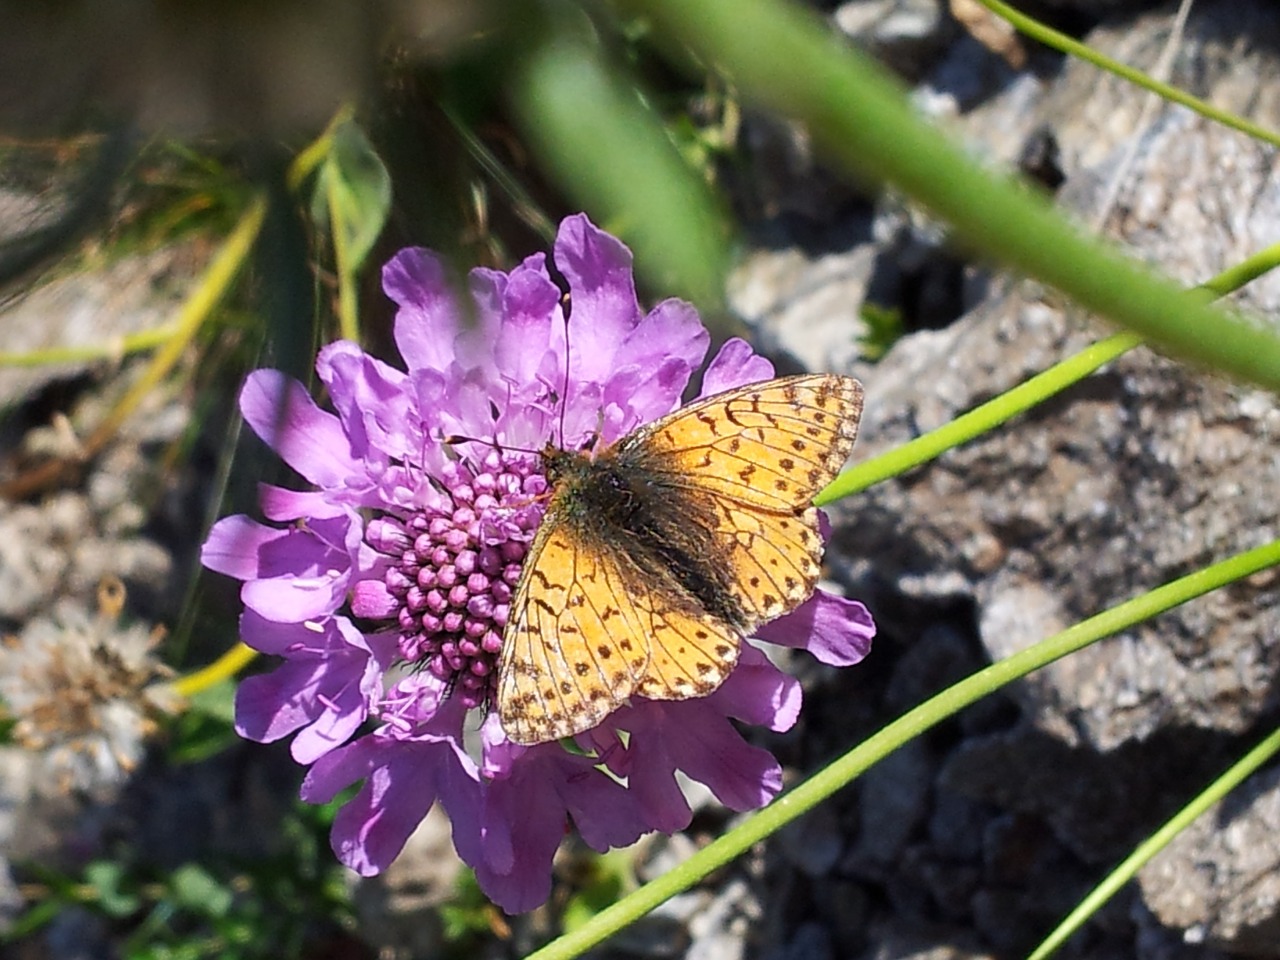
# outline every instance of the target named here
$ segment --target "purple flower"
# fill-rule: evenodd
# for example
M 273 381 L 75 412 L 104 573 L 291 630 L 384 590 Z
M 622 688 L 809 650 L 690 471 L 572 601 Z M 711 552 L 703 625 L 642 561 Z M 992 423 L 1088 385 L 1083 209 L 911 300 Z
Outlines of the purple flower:
M 709 337 L 689 304 L 667 299 L 645 315 L 637 305 L 628 249 L 580 215 L 564 220 L 555 245 L 555 264 L 569 286 L 568 350 L 562 296 L 539 253 L 507 273 L 477 268 L 470 276 L 470 303 L 459 303 L 441 261 L 421 248 L 402 251 L 383 269 L 384 289 L 399 306 L 394 336 L 408 370 L 392 368 L 345 341 L 324 348 L 316 365 L 335 412 L 320 410 L 300 384 L 273 370 L 252 373 L 240 397 L 248 425 L 315 489 L 304 493 L 264 486 L 261 507 L 272 527 L 238 515 L 217 523 L 203 549 L 204 565 L 243 581 L 242 638 L 253 648 L 285 658 L 275 672 L 244 681 L 236 703 L 239 733 L 265 743 L 295 733 L 293 755 L 309 767 L 303 799 L 323 803 L 357 781 L 363 785 L 334 821 L 332 844 L 341 861 L 366 876 L 385 870 L 434 801 L 452 818 L 455 845 L 490 897 L 510 913 L 532 909 L 550 893 L 552 857 L 569 822 L 598 851 L 629 843 L 648 830 L 680 830 L 691 818 L 675 772 L 702 782 L 727 806 L 740 811 L 765 804 L 781 787 L 781 770 L 770 754 L 745 742 L 729 718 L 785 731 L 796 721 L 800 687 L 748 643 L 733 674 L 707 698 L 668 703 L 638 698 L 577 738 L 580 755 L 555 742 L 523 747 L 506 738 L 491 707 L 496 664 L 514 590 L 544 507 L 547 485 L 538 451 L 550 440 L 574 450 L 596 436 L 602 446 L 673 410 L 707 350 Z M 759 632 L 768 641 L 809 650 L 830 665 L 854 664 L 868 652 L 875 625 L 861 603 L 821 594 Z M 727 342 L 703 372 L 703 395 L 769 378 L 774 370 L 741 340 Z

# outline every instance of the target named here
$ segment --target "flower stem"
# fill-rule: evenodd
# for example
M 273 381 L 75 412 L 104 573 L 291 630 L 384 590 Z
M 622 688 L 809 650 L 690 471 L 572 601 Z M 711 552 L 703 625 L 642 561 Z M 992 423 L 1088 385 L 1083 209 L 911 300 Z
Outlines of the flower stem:
M 912 469 L 988 431 L 1072 385 L 1143 341 L 1132 333 L 1120 333 L 1100 341 L 948 423 L 915 439 L 844 471 L 815 498 L 815 504 L 821 506 L 866 489 L 874 484 Z M 1238 289 L 1280 264 L 1280 244 L 1274 244 L 1187 293 L 1189 297 L 1204 295 L 1223 296 Z
M 170 685 L 174 691 L 184 698 L 189 698 L 202 691 L 208 689 L 225 680 L 232 678 L 258 655 L 256 651 L 241 642 L 237 643 L 211 664 L 176 679 Z
M 873 183 L 892 183 L 956 227 L 957 240 L 1016 270 L 1055 286 L 1085 308 L 1134 331 L 1162 350 L 1270 388 L 1280 388 L 1280 339 L 1270 329 L 1189 297 L 1169 281 L 1111 247 L 1084 235 L 1043 197 L 1008 177 L 995 176 L 915 113 L 902 87 L 867 57 L 834 40 L 828 28 L 806 10 L 774 0 L 616 0 L 628 10 L 650 18 L 670 42 L 679 43 L 726 75 L 747 101 L 804 123 L 821 151 L 836 166 Z
M 1076 40 L 1030 17 L 999 0 L 978 0 L 981 4 L 1025 35 L 1065 54 L 1075 57 L 1122 78 L 1167 100 L 1187 107 L 1198 114 L 1272 145 L 1280 146 L 1280 134 L 1219 108 L 1176 87 L 1160 81 L 1141 71 L 1111 58 Z
M 1203 569 L 1148 592 L 1075 625 L 1027 649 L 995 663 L 948 688 L 885 727 L 678 866 L 610 906 L 577 929 L 530 955 L 529 960 L 566 960 L 583 953 L 676 894 L 688 888 L 832 795 L 895 750 L 970 704 L 1045 665 L 1198 596 L 1280 563 L 1280 539 Z

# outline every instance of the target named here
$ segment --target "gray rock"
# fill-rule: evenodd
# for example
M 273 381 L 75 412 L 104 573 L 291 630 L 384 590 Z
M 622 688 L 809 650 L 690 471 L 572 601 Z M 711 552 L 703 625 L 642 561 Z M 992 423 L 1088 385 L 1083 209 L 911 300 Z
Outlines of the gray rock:
M 764 348 L 771 344 L 775 353 L 784 350 L 792 355 L 800 367 L 811 370 L 846 370 L 863 354 L 858 340 L 867 332 L 859 313 L 875 264 L 876 250 L 869 242 L 846 251 L 813 257 L 796 248 L 777 251 L 759 249 L 746 256 L 729 278 L 727 296 L 732 309 L 752 326 Z
M 833 507 L 833 551 L 883 627 L 879 645 L 860 675 L 889 717 L 919 702 L 938 686 L 1192 570 L 1280 536 L 1271 490 L 1280 482 L 1280 415 L 1272 395 L 1187 369 L 1141 347 L 1035 410 L 936 461 Z M 1004 954 L 1028 950 L 1120 858 L 1241 751 L 1244 739 L 1280 707 L 1280 575 L 1269 571 L 1197 600 L 1043 669 L 922 742 L 910 773 L 877 785 L 875 768 L 855 787 L 858 805 L 844 816 L 859 832 L 836 871 L 866 885 L 869 943 L 885 929 L 876 956 L 914 956 L 892 930 L 909 917 L 919 952 L 959 939 L 964 928 Z M 1280 212 L 1280 167 L 1274 150 L 1166 104 L 1147 114 L 1133 88 L 1075 61 L 1050 80 L 1023 77 L 974 109 L 942 73 L 943 56 L 925 92 L 976 149 L 1008 165 L 1041 133 L 1059 146 L 1062 203 L 1078 217 L 1189 286 L 1273 243 Z M 975 308 L 946 329 L 911 333 L 875 367 L 847 358 L 866 384 L 868 401 L 856 458 L 866 459 L 943 424 L 1111 332 L 1033 282 L 998 281 Z M 1280 14 L 1273 4 L 1197 2 L 1171 81 L 1273 129 L 1280 128 Z M 1145 882 L 1139 895 L 1124 894 L 1069 945 L 1065 957 L 1211 958 L 1256 947 L 1252 931 L 1271 936 L 1280 910 L 1268 894 L 1229 907 L 1205 894 L 1181 913 L 1155 901 Z M 854 330 L 849 306 L 841 324 L 792 296 L 786 322 L 768 327 L 773 343 L 809 364 L 835 359 Z M 1093 30 L 1086 42 L 1123 61 L 1150 68 L 1168 35 L 1168 10 Z M 858 233 L 847 261 L 871 264 L 902 235 L 931 243 L 928 221 L 882 203 L 872 238 Z M 1173 869 L 1189 869 L 1198 855 L 1228 878 L 1260 875 L 1243 854 L 1221 838 L 1220 847 L 1194 846 Z M 1280 277 L 1269 274 L 1233 298 L 1264 323 L 1280 314 Z M 785 250 L 767 255 L 790 270 L 779 289 L 801 292 L 819 284 L 821 258 Z M 855 708 L 819 683 L 810 693 L 809 714 L 834 731 Z M 880 265 L 849 279 L 848 296 L 872 287 Z
M 1184 940 L 1217 948 L 1236 957 L 1274 957 L 1280 954 L 1280 771 L 1273 769 L 1261 773 L 1200 817 L 1139 873 L 1138 879 L 1147 906 L 1163 925 L 1185 931 Z
M 844 871 L 857 876 L 882 877 L 893 867 L 910 837 L 924 821 L 931 782 L 932 766 L 927 750 L 919 741 L 913 741 L 890 755 L 866 773 L 861 780 L 858 835 L 844 862 Z
M 706 907 L 690 917 L 688 927 L 692 941 L 685 955 L 686 960 L 740 960 L 745 954 L 748 933 L 763 913 L 756 894 L 741 878 L 732 878 L 720 888 Z
M 905 78 L 911 80 L 919 79 L 955 31 L 955 25 L 944 14 L 940 0 L 849 0 L 837 8 L 833 15 L 834 22 L 839 31 L 852 39 Z
M 815 878 L 825 877 L 839 860 L 844 849 L 845 839 L 837 814 L 831 805 L 821 805 L 784 827 L 777 835 L 775 840 L 784 857 L 805 875 Z

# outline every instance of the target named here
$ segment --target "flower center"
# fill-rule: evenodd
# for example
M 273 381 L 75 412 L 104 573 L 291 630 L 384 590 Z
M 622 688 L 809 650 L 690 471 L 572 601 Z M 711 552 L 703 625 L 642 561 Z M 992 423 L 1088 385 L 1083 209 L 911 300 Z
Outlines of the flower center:
M 386 588 L 397 603 L 398 651 L 406 662 L 417 663 L 448 684 L 472 708 L 490 700 L 491 685 L 514 590 L 542 509 L 536 498 L 547 486 L 534 458 L 492 450 L 478 463 L 454 461 L 431 480 L 451 501 L 445 509 L 429 508 L 409 517 L 385 515 L 369 523 L 365 540 L 392 561 L 385 575 Z

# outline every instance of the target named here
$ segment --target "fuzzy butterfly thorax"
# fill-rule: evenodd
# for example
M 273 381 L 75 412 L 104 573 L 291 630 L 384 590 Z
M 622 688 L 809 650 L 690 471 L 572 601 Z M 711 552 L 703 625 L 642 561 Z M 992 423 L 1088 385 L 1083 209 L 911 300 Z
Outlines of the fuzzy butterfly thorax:
M 643 446 L 614 445 L 593 455 L 550 447 L 543 452 L 544 467 L 553 496 L 549 509 L 554 521 L 572 530 L 580 540 L 605 548 L 612 544 L 623 548 L 632 566 L 620 564 L 620 570 L 631 579 L 629 588 L 663 591 L 671 604 L 697 607 L 742 632 L 753 624 L 733 593 L 729 570 L 716 560 L 720 554 L 714 532 L 717 523 L 707 500 L 691 494 L 668 474 L 647 469 Z

